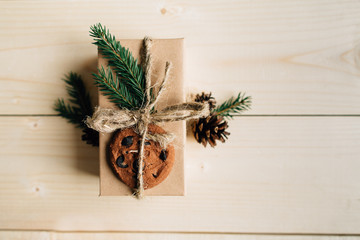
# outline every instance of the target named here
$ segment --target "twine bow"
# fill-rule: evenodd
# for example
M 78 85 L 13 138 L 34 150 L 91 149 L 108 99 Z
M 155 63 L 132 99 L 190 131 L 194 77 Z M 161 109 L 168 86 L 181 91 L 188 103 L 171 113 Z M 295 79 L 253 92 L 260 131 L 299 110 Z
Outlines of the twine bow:
M 165 70 L 165 74 L 153 99 L 150 97 L 151 81 L 151 69 L 152 65 L 150 52 L 152 39 L 145 37 L 143 41 L 143 57 L 142 62 L 145 70 L 146 100 L 141 109 L 132 111 L 125 109 L 106 109 L 97 107 L 92 117 L 87 117 L 86 122 L 87 126 L 99 132 L 110 133 L 116 130 L 130 127 L 134 127 L 135 130 L 141 137 L 139 152 L 137 179 L 137 186 L 134 192 L 137 197 L 141 198 L 144 192 L 143 171 L 144 151 L 145 139 L 156 141 L 164 148 L 165 148 L 167 144 L 173 141 L 174 135 L 170 133 L 162 134 L 152 134 L 148 133 L 148 124 L 150 123 L 167 122 L 185 120 L 202 117 L 209 115 L 209 108 L 208 104 L 198 103 L 186 103 L 168 106 L 160 111 L 152 111 L 163 91 L 168 78 L 171 66 L 171 62 L 166 62 Z

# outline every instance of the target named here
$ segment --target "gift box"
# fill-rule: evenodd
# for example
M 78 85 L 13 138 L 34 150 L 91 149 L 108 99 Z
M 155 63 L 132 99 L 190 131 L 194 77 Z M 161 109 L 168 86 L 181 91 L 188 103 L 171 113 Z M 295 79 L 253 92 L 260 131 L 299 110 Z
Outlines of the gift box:
M 160 98 L 156 108 L 161 109 L 167 105 L 179 104 L 184 102 L 185 99 L 183 87 L 183 39 L 154 39 L 152 43 L 151 53 L 153 58 L 151 83 L 155 84 L 163 79 L 166 60 L 170 61 L 173 66 L 170 73 L 170 78 L 163 93 Z M 184 149 L 186 133 L 186 128 L 185 121 L 178 121 L 167 123 L 157 124 L 168 132 L 175 134 L 176 138 L 172 144 L 175 148 L 175 161 L 172 170 L 166 179 L 158 185 L 152 188 L 145 190 L 144 196 L 183 196 L 185 191 L 184 186 Z M 132 195 L 133 191 L 116 176 L 108 163 L 109 155 L 109 144 L 114 133 L 100 133 L 99 138 L 100 179 L 100 196 L 121 196 Z M 142 40 L 120 40 L 121 45 L 130 50 L 135 58 L 139 59 Z M 99 106 L 105 108 L 111 108 L 115 106 L 99 90 Z M 98 62 L 99 69 L 102 67 L 107 68 L 107 61 L 99 53 Z

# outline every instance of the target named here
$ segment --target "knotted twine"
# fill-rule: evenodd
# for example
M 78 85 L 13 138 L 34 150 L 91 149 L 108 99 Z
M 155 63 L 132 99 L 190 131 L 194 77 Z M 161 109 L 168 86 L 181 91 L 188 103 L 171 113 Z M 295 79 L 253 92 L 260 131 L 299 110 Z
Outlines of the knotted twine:
M 186 120 L 208 116 L 210 112 L 208 104 L 194 102 L 192 103 L 186 103 L 168 106 L 158 112 L 153 110 L 163 91 L 168 78 L 171 67 L 171 63 L 166 61 L 165 74 L 155 94 L 155 86 L 151 87 L 152 56 L 150 52 L 152 40 L 146 36 L 143 41 L 142 52 L 142 62 L 145 74 L 145 101 L 143 105 L 139 110 L 117 109 L 106 109 L 97 107 L 92 117 L 87 117 L 86 122 L 87 126 L 99 132 L 106 133 L 111 133 L 118 129 L 133 127 L 135 131 L 141 136 L 138 158 L 137 186 L 134 190 L 134 193 L 137 198 L 142 198 L 144 190 L 143 172 L 144 152 L 144 147 L 146 139 L 158 142 L 162 148 L 166 148 L 167 144 L 173 141 L 174 135 L 170 133 L 160 134 L 152 134 L 148 133 L 148 124 L 152 123 L 167 122 Z M 151 97 L 150 90 L 153 89 L 154 95 L 153 100 Z

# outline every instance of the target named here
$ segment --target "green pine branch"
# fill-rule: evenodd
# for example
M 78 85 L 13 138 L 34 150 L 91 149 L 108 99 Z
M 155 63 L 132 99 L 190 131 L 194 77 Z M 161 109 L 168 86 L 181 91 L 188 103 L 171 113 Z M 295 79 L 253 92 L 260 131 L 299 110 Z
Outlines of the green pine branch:
M 66 84 L 67 92 L 69 96 L 68 103 L 67 103 L 61 98 L 56 100 L 54 105 L 54 109 L 58 114 L 60 116 L 68 120 L 68 122 L 73 124 L 77 127 L 82 129 L 83 134 L 81 139 L 87 143 L 94 146 L 98 146 L 99 144 L 98 132 L 92 129 L 88 128 L 84 122 L 85 118 L 93 114 L 93 110 L 89 93 L 87 92 L 83 81 L 80 75 L 71 72 L 70 74 L 66 75 L 63 80 Z
M 232 97 L 213 110 L 217 115 L 220 115 L 227 118 L 231 118 L 251 108 L 251 100 L 252 100 L 250 96 L 246 96 L 240 92 L 236 98 Z
M 89 94 L 87 93 L 83 82 L 80 75 L 75 73 L 71 72 L 62 80 L 66 83 L 67 92 L 69 96 L 69 102 L 72 104 L 65 103 L 64 99 L 59 99 L 55 102 L 54 109 L 58 114 L 60 116 L 66 119 L 71 123 L 75 124 L 76 126 L 84 129 L 86 126 L 83 121 L 85 117 L 92 114 L 92 107 Z
M 64 102 L 64 99 L 57 99 L 54 106 L 54 110 L 58 113 L 58 116 L 60 116 L 68 120 L 68 122 L 73 124 L 77 126 L 76 127 L 80 128 L 84 128 L 83 123 L 83 116 L 79 111 L 79 109 Z
M 103 67 L 100 68 L 98 69 L 100 74 L 92 73 L 96 84 L 103 93 L 104 95 L 108 97 L 110 101 L 114 103 L 120 108 L 135 109 L 138 105 L 137 99 L 134 99 L 132 95 L 129 92 L 126 86 L 120 83 L 119 79 L 116 75 L 114 80 L 112 72 L 109 66 L 107 73 Z
M 115 36 L 112 36 L 109 31 L 104 25 L 104 27 L 99 23 L 90 27 L 90 36 L 94 38 L 94 44 L 98 46 L 100 52 L 104 58 L 108 60 L 108 64 L 115 72 L 120 83 L 118 86 L 124 85 L 127 87 L 123 89 L 128 92 L 126 96 L 132 98 L 127 101 L 132 102 L 136 104 L 131 108 L 140 108 L 142 103 L 145 101 L 145 75 L 143 69 L 136 59 L 132 55 L 128 48 L 122 47 L 119 41 L 116 41 Z M 106 91 L 108 95 L 115 99 L 121 98 L 126 95 L 118 96 L 114 96 L 119 93 L 110 89 L 103 90 L 109 86 L 105 86 L 102 91 Z M 110 79 L 107 81 L 110 82 Z
M 77 105 L 82 114 L 86 116 L 87 115 L 91 115 L 93 110 L 92 111 L 91 99 L 90 101 L 90 96 L 86 91 L 86 87 L 85 89 L 84 83 L 80 75 L 76 74 L 77 73 L 70 72 L 69 75 L 65 76 L 64 80 L 67 85 L 66 88 L 69 95 L 70 96 L 69 101 L 74 104 Z

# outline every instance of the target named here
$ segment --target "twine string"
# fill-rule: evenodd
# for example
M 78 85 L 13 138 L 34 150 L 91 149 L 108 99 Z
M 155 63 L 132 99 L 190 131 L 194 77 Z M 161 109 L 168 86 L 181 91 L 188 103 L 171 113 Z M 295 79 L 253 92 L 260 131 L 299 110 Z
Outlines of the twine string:
M 137 186 L 134 193 L 139 198 L 143 197 L 144 188 L 143 173 L 144 151 L 145 140 L 148 129 L 148 126 L 150 118 L 150 110 L 149 106 L 151 101 L 150 91 L 151 85 L 151 69 L 152 65 L 151 56 L 150 52 L 152 44 L 152 40 L 146 36 L 143 41 L 143 49 L 144 53 L 143 57 L 144 57 L 143 61 L 145 72 L 146 96 L 146 102 L 143 111 L 143 113 L 140 118 L 140 121 L 137 122 L 137 127 L 140 131 L 141 139 L 139 149 L 138 167 L 137 178 Z

